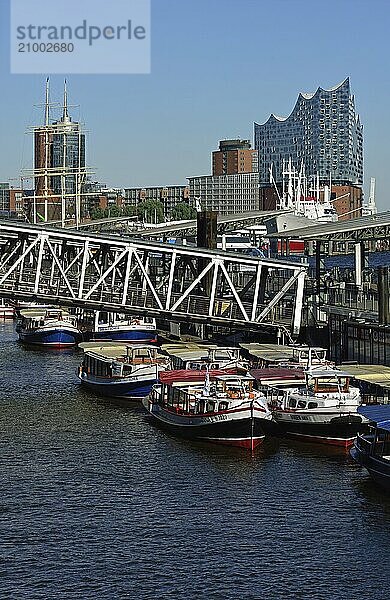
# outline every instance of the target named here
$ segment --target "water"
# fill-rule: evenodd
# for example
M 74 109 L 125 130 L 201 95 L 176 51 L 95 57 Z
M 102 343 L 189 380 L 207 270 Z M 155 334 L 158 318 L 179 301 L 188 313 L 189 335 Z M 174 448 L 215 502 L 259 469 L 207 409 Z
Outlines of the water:
M 16 341 L 13 325 L 0 324 L 1 376 L 0 447 L 0 599 L 175 599 L 291 599 L 384 600 L 389 597 L 390 535 L 390 497 L 373 486 L 365 471 L 355 466 L 343 452 L 285 441 L 268 440 L 253 459 L 244 451 L 177 440 L 152 426 L 140 406 L 123 407 L 80 390 L 75 373 L 81 355 L 75 351 L 60 353 L 24 349 Z

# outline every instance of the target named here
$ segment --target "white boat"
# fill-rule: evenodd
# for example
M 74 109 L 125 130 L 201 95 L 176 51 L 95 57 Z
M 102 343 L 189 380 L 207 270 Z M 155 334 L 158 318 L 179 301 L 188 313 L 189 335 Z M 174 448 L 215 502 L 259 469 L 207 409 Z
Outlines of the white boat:
M 160 372 L 167 367 L 167 358 L 158 354 L 156 346 L 144 345 L 129 345 L 110 342 L 101 343 L 97 342 L 89 342 L 79 344 L 84 351 L 83 361 L 80 366 L 78 375 L 82 385 L 102 396 L 135 400 L 139 400 L 148 395 L 153 385 L 157 383 Z
M 358 408 L 362 405 L 359 389 L 349 386 L 350 377 L 348 373 L 334 369 L 316 370 L 306 371 L 306 379 L 304 384 L 285 389 L 279 388 L 272 388 L 267 395 L 268 403 L 273 415 L 274 420 L 282 433 L 307 441 L 319 442 L 346 447 L 351 445 L 358 432 L 362 430 L 367 422 L 366 418 L 358 413 Z
M 234 374 L 224 374 L 220 371 L 200 371 L 183 370 L 179 371 L 166 371 L 160 374 L 160 384 L 153 387 L 150 397 L 143 400 L 144 406 L 159 425 L 177 435 L 194 440 L 198 440 L 251 449 L 253 451 L 264 439 L 263 425 L 272 419 L 272 415 L 268 408 L 265 396 L 253 388 L 254 377 Z
M 26 344 L 55 348 L 60 348 L 71 347 L 75 345 L 81 340 L 82 334 L 77 325 L 77 318 L 69 314 L 65 309 L 59 308 L 39 309 L 34 309 L 20 310 L 20 317 L 16 329 L 19 335 L 19 340 Z
M 252 368 L 262 369 L 271 367 L 300 369 L 321 368 L 326 369 L 335 365 L 327 359 L 327 349 L 320 347 L 311 347 L 307 345 L 282 345 L 267 343 L 241 343 L 240 345 L 246 352 L 249 357 Z
M 197 370 L 229 370 L 234 369 L 245 372 L 248 370 L 249 362 L 243 359 L 239 348 L 229 347 L 221 347 L 211 344 L 181 343 L 171 344 L 162 344 L 161 349 L 170 359 L 171 367 L 174 371 L 183 369 L 196 371 Z
M 126 342 L 149 343 L 153 343 L 157 341 L 156 319 L 149 317 L 137 317 L 120 313 L 116 313 L 104 311 L 96 311 L 94 321 L 92 338 L 96 341 L 109 341 Z

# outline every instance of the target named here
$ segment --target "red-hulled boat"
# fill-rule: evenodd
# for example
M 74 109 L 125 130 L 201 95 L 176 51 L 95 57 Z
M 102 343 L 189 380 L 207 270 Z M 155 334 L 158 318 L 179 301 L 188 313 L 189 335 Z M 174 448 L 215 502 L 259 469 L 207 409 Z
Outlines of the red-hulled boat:
M 160 373 L 160 384 L 154 386 L 149 397 L 144 399 L 143 403 L 145 407 L 158 424 L 176 435 L 190 439 L 206 441 L 254 450 L 264 439 L 263 423 L 272 418 L 263 394 L 253 388 L 254 377 L 247 375 L 241 375 L 231 370 L 199 371 L 183 370 L 179 371 L 168 371 Z

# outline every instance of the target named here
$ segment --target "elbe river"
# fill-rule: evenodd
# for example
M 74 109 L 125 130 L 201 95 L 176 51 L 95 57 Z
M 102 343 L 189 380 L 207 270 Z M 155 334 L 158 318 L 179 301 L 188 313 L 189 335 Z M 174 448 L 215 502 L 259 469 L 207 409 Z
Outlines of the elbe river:
M 0 437 L 1 441 L 0 558 L 0 600 L 75 599 L 234 599 L 387 600 L 390 596 L 390 497 L 374 486 L 366 473 L 350 460 L 347 453 L 322 446 L 268 439 L 253 459 L 247 451 L 178 440 L 155 428 L 139 405 L 121 406 L 81 390 L 75 373 L 82 354 L 78 351 L 53 352 L 27 349 L 18 343 L 13 324 L 0 324 Z

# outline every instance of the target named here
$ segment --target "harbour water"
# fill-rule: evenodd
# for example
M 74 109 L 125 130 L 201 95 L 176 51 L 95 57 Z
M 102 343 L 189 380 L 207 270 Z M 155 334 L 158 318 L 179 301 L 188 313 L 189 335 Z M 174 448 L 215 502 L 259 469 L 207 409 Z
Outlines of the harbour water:
M 80 390 L 76 374 L 81 354 L 77 351 L 54 352 L 27 349 L 18 344 L 13 324 L 0 324 L 1 467 L 0 534 L 1 545 L 0 590 L 1 599 L 111 599 L 115 598 L 168 599 L 312 599 L 384 600 L 389 597 L 390 569 L 390 497 L 374 487 L 366 472 L 358 468 L 343 451 L 281 440 L 268 439 L 253 459 L 246 451 L 178 440 L 153 427 L 140 406 L 121 406 Z

